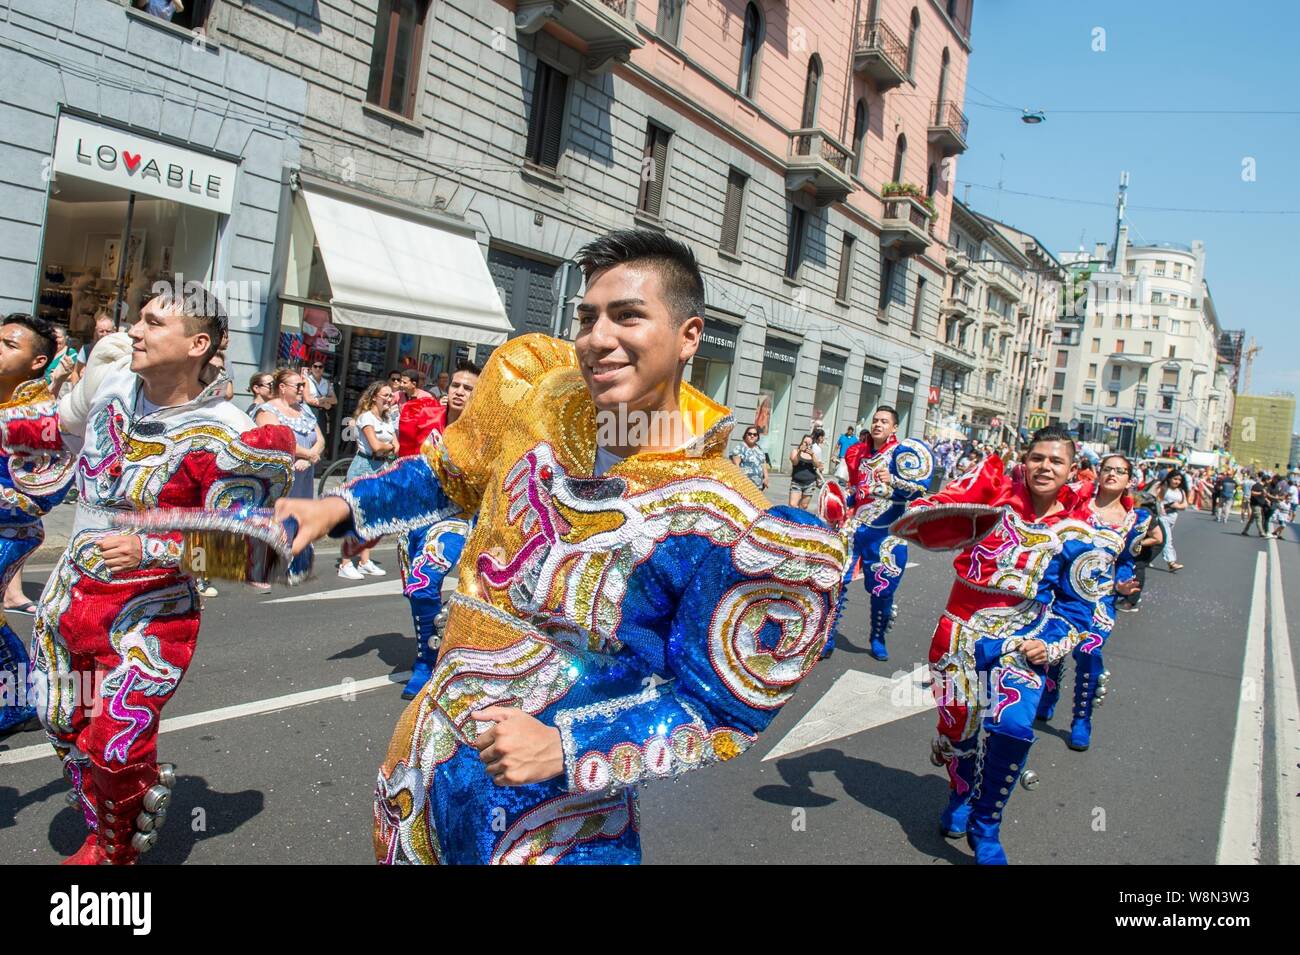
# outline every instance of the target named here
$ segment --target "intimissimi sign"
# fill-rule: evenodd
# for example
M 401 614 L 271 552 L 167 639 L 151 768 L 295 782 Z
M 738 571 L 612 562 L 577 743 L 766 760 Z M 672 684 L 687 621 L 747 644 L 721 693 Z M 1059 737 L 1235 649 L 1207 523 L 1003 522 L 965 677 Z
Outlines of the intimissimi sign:
M 65 114 L 59 120 L 54 159 L 54 174 L 81 178 L 149 196 L 168 199 L 223 214 L 230 214 L 236 166 L 231 162 L 157 141 L 140 135 Z

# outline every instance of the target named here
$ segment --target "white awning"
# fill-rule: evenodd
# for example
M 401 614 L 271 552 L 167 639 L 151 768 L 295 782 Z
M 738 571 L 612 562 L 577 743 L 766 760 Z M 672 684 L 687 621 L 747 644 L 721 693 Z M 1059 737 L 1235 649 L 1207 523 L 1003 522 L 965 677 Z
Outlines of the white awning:
M 467 235 L 385 213 L 304 188 L 304 195 L 332 291 L 333 322 L 391 332 L 442 337 L 462 342 L 495 346 L 505 342 L 512 329 L 478 243 Z

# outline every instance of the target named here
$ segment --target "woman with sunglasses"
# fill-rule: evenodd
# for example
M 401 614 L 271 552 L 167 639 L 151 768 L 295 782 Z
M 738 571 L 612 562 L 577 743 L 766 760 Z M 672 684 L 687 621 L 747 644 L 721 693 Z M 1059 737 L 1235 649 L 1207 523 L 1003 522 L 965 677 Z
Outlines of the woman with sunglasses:
M 754 484 L 762 490 L 767 490 L 769 474 L 766 454 L 758 444 L 760 434 L 756 425 L 745 429 L 742 442 L 734 447 L 730 458 Z
M 1090 747 L 1093 709 L 1106 697 L 1109 672 L 1104 669 L 1102 649 L 1114 628 L 1117 594 L 1127 598 L 1135 595 L 1141 586 L 1134 561 L 1147 541 L 1154 518 L 1146 508 L 1135 507 L 1129 492 L 1134 470 L 1125 455 L 1109 454 L 1101 459 L 1093 498 L 1087 513 L 1087 524 L 1091 529 L 1094 549 L 1079 560 L 1062 586 L 1055 610 L 1086 636 L 1073 651 L 1075 674 L 1073 716 L 1068 744 L 1072 750 L 1085 751 Z M 1051 720 L 1059 695 L 1065 660 L 1048 667 L 1045 688 L 1040 700 L 1036 718 L 1045 721 Z
M 253 399 L 246 407 L 246 414 L 255 419 L 259 410 L 273 395 L 273 375 L 259 372 L 251 377 L 249 383 L 249 389 Z
M 325 442 L 314 413 L 304 400 L 306 384 L 304 375 L 298 369 L 282 368 L 272 376 L 272 398 L 258 407 L 255 420 L 258 425 L 283 424 L 293 431 L 297 446 L 295 456 L 293 485 L 286 497 L 312 499 L 314 495 L 314 465 L 319 462 L 324 449 Z

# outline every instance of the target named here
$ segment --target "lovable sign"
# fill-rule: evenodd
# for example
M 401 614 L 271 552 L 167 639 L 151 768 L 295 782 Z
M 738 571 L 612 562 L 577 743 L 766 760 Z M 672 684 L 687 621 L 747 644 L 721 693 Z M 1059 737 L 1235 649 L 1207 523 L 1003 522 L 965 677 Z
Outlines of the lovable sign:
M 144 195 L 167 199 L 225 214 L 230 214 L 236 166 L 231 162 L 188 150 L 81 118 L 65 114 L 60 116 L 55 148 L 54 171 L 57 175 L 75 177 L 114 186 Z

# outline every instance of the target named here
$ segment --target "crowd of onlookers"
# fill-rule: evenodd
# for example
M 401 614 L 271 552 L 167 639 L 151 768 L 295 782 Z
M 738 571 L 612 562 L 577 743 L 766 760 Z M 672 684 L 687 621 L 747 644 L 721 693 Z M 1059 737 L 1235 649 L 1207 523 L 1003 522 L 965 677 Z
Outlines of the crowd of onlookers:
M 319 421 L 339 403 L 332 382 L 324 375 L 325 363 L 315 359 L 301 368 L 286 364 L 272 372 L 260 372 L 249 378 L 249 391 L 254 396 L 246 410 L 258 425 L 283 424 L 292 430 L 298 443 L 294 482 L 287 496 L 312 499 L 316 493 L 315 470 L 325 452 L 326 441 Z M 458 388 L 468 396 L 481 369 L 471 361 L 461 359 L 454 375 L 443 370 L 426 388 L 420 387 L 420 374 L 409 369 L 393 369 L 385 379 L 376 379 L 365 388 L 350 416 L 342 419 L 344 442 L 355 442 L 356 448 L 345 476 L 350 479 L 379 471 L 397 458 L 397 436 L 400 408 L 411 399 L 435 399 L 445 405 Z M 372 559 L 371 548 L 362 549 L 355 557 L 340 559 L 337 576 L 350 580 L 385 576 L 387 572 Z

